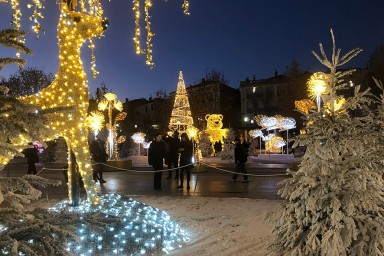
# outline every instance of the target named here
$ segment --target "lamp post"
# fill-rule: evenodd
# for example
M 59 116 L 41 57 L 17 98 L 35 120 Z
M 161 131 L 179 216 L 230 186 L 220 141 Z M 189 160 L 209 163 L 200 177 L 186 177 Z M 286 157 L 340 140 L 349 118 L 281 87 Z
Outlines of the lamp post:
M 100 131 L 105 120 L 104 121 L 104 116 L 101 112 L 97 111 L 94 111 L 90 113 L 90 114 L 87 118 L 87 126 L 94 132 L 95 140 L 99 131 Z
M 315 72 L 310 78 L 307 83 L 310 96 L 316 99 L 316 103 L 318 112 L 320 112 L 321 106 L 321 95 L 325 93 L 326 91 L 326 81 L 328 77 L 327 74 L 320 72 Z
M 107 93 L 104 95 L 105 99 L 98 103 L 98 109 L 103 111 L 107 109 L 108 107 L 108 118 L 109 124 L 108 122 L 107 128 L 109 131 L 108 143 L 109 151 L 109 156 L 110 160 L 113 156 L 114 146 L 114 133 L 113 129 L 114 129 L 112 122 L 112 112 L 113 108 L 117 109 L 118 111 L 122 111 L 123 107 L 122 102 L 118 100 L 117 99 L 117 95 L 116 95 L 112 93 Z

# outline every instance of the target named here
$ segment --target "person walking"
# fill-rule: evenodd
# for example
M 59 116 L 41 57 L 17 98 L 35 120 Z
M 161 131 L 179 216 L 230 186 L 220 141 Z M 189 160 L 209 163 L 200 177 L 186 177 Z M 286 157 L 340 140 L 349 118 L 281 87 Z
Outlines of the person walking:
M 154 177 L 154 189 L 157 190 L 161 190 L 161 182 L 163 166 L 163 160 L 165 159 L 166 155 L 166 148 L 165 144 L 162 140 L 162 135 L 158 132 L 155 137 L 155 140 L 151 143 L 149 148 L 148 151 L 148 164 L 153 166 L 154 172 L 155 170 Z
M 177 188 L 180 190 L 184 189 L 183 188 L 184 176 L 184 171 L 186 172 L 187 176 L 187 190 L 191 189 L 190 188 L 190 173 L 193 166 L 192 164 L 193 162 L 192 157 L 193 159 L 193 144 L 186 133 L 181 134 L 180 151 L 180 167 L 181 165 L 180 172 L 180 184 Z
M 175 168 L 175 180 L 179 179 L 179 171 L 178 167 L 179 157 L 179 153 L 180 141 L 178 137 L 179 134 L 178 131 L 174 131 L 173 136 L 168 138 L 169 148 L 169 149 L 167 153 L 167 160 L 168 170 L 169 168 L 167 179 L 171 179 L 172 177 L 172 170 L 169 169 Z
M 36 167 L 35 164 L 39 162 L 38 150 L 37 149 L 33 144 L 31 141 L 28 145 L 33 147 L 31 147 L 24 149 L 23 153 L 25 157 L 26 159 L 27 157 L 28 169 L 27 174 L 31 174 L 36 175 L 37 173 Z
M 90 153 L 91 151 L 92 158 L 97 164 L 97 166 L 93 172 L 93 178 L 95 182 L 99 181 L 101 183 L 106 183 L 106 182 L 103 178 L 103 173 L 104 165 L 107 161 L 108 155 L 106 152 L 105 147 L 105 142 L 98 138 L 96 140 L 92 141 L 91 146 Z
M 239 174 L 239 173 L 243 173 L 243 178 L 244 178 L 243 182 L 247 182 L 249 181 L 248 179 L 247 172 L 245 166 L 246 161 L 247 163 L 247 155 L 245 150 L 241 142 L 240 138 L 236 137 L 234 141 L 235 143 L 235 147 L 234 151 L 235 157 L 235 161 L 236 165 L 235 170 L 237 173 L 233 175 L 231 181 L 235 182 Z

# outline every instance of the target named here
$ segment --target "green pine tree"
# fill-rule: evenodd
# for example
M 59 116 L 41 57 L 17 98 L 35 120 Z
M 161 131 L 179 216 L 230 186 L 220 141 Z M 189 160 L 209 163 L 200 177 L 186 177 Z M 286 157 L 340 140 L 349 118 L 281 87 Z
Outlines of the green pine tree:
M 383 147 L 383 136 L 375 113 L 370 107 L 373 98 L 369 91 L 360 91 L 360 85 L 354 88 L 353 96 L 346 98 L 341 106 L 334 103 L 340 102 L 341 97 L 340 93 L 349 86 L 345 78 L 351 71 L 339 71 L 338 68 L 357 55 L 361 50 L 355 49 L 342 56 L 336 48 L 333 33 L 331 29 L 333 45 L 332 60 L 328 59 L 321 43 L 319 55 L 313 52 L 317 59 L 330 70 L 326 80 L 327 88 L 322 98 L 323 104 L 319 112 L 313 111 L 308 114 L 302 113 L 307 121 L 307 133 L 298 137 L 294 146 L 306 146 L 307 150 L 297 172 L 287 170 L 292 177 L 283 181 L 279 193 L 284 200 L 280 207 L 269 215 L 269 220 L 274 224 L 273 233 L 274 238 L 269 247 L 270 253 L 278 255 L 325 255 L 329 256 L 352 255 L 384 255 L 384 234 Z
M 23 52 L 27 54 L 32 54 L 32 51 L 24 45 L 24 43 L 19 40 L 20 37 L 24 37 L 26 34 L 26 32 L 17 30 L 18 29 L 4 29 L 0 31 L 0 45 L 18 50 L 19 52 Z M 0 72 L 4 67 L 4 66 L 12 64 L 19 64 L 17 65 L 22 66 L 24 65 L 26 61 L 25 60 L 20 58 L 15 58 L 8 57 L 4 58 L 0 58 Z

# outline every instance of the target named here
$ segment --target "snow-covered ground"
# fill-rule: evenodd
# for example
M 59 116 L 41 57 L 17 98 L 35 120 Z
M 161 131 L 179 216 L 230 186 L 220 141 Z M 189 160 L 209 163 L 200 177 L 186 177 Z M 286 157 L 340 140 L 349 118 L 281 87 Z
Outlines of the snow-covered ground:
M 146 196 L 135 196 L 134 198 L 139 201 L 160 209 L 166 211 L 184 229 L 191 235 L 191 241 L 183 248 L 173 251 L 170 255 L 212 255 L 265 256 L 267 246 L 271 239 L 271 232 L 272 226 L 265 218 L 266 214 L 278 205 L 281 201 L 239 198 L 217 198 L 195 197 L 168 197 Z

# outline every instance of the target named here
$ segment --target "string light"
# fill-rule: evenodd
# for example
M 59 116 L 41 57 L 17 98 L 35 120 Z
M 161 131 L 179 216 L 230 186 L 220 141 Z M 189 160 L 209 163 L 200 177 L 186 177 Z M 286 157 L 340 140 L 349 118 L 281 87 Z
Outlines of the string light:
M 143 53 L 143 52 L 140 46 L 140 8 L 139 10 L 140 4 L 140 0 L 134 0 L 133 3 L 133 9 L 135 16 L 135 34 L 134 39 L 133 37 L 136 53 L 138 55 Z
M 151 68 L 155 67 L 152 59 L 152 46 L 153 46 L 151 42 L 154 35 L 154 34 L 151 30 L 151 22 L 148 20 L 150 19 L 149 12 L 149 8 L 153 7 L 152 6 L 152 4 L 151 0 L 145 0 L 145 8 L 144 6 L 145 14 L 145 18 L 147 33 L 147 40 L 146 45 L 147 43 L 146 55 L 147 59 L 146 60 L 146 64 Z
M 60 112 L 55 113 L 49 116 L 51 129 L 55 131 L 57 135 L 65 138 L 69 151 L 72 150 L 75 154 L 80 173 L 83 178 L 85 188 L 90 202 L 97 204 L 98 200 L 92 176 L 92 170 L 88 142 L 88 132 L 86 124 L 88 104 L 88 82 L 82 64 L 80 56 L 80 49 L 83 43 L 87 40 L 103 33 L 102 19 L 97 16 L 90 16 L 82 13 L 69 11 L 67 5 L 62 5 L 60 20 L 58 25 L 59 55 L 60 65 L 54 80 L 51 85 L 45 88 L 40 92 L 30 96 L 20 98 L 21 101 L 40 106 L 44 109 L 62 106 L 73 106 L 75 109 L 72 114 L 65 115 Z M 71 175 L 69 171 L 68 176 L 68 191 L 71 191 Z M 69 159 L 69 166 L 71 166 L 72 159 Z M 71 195 L 69 192 L 69 197 L 71 201 Z
M 91 50 L 91 69 L 93 76 L 94 80 L 96 78 L 99 73 L 100 72 L 96 70 L 96 58 L 94 53 L 94 49 L 95 47 L 94 43 L 92 39 L 89 39 L 89 46 L 88 46 Z
M 185 15 L 190 15 L 189 10 L 189 2 L 188 0 L 184 0 L 182 5 L 183 11 Z
M 190 235 L 175 222 L 168 213 L 135 200 L 129 197 L 117 194 L 107 194 L 100 197 L 100 205 L 93 205 L 88 202 L 81 202 L 80 206 L 76 207 L 68 207 L 69 201 L 63 201 L 50 208 L 49 211 L 55 213 L 75 214 L 79 216 L 79 220 L 84 220 L 73 224 L 75 234 L 80 239 L 68 241 L 66 250 L 69 255 L 80 255 L 84 256 L 99 255 L 160 255 L 168 254 L 176 249 L 181 248 L 191 240 Z M 12 255 L 10 246 L 0 249 L 2 255 Z M 7 230 L 7 226 L 0 226 L 0 232 Z M 31 238 L 28 243 L 32 244 L 36 242 Z M 34 248 L 39 244 L 33 244 Z

